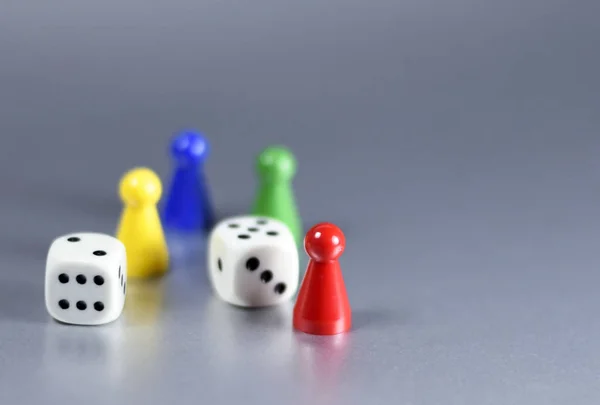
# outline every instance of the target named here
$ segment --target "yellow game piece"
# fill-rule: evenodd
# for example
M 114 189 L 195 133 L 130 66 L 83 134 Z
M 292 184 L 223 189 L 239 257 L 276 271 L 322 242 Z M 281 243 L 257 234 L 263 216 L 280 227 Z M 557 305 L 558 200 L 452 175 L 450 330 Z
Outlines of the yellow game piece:
M 117 238 L 125 245 L 127 254 L 128 278 L 147 278 L 161 276 L 167 272 L 169 263 L 168 249 L 157 208 L 157 204 L 162 194 L 162 186 L 159 177 L 151 170 L 147 168 L 135 168 L 125 174 L 121 180 L 119 187 L 120 196 L 124 204 L 122 214 L 117 233 Z

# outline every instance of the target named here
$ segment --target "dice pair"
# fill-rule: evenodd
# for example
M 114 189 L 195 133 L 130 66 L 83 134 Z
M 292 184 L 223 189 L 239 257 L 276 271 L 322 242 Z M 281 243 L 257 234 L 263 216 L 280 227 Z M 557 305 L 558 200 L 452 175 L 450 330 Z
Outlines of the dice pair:
M 233 305 L 244 307 L 262 307 L 276 305 L 288 300 L 296 293 L 299 282 L 299 260 L 297 247 L 293 236 L 288 227 L 278 220 L 253 216 L 240 216 L 227 219 L 217 224 L 210 236 L 208 246 L 208 272 L 213 288 L 221 299 Z
M 117 239 L 108 235 L 97 233 L 75 233 L 62 236 L 54 240 L 50 247 L 46 261 L 45 294 L 46 308 L 52 317 L 63 323 L 85 325 L 99 325 L 115 321 L 123 311 L 127 286 L 127 264 L 125 246 Z
M 241 216 L 227 219 L 216 226 L 210 236 L 208 262 L 209 277 L 216 292 L 221 299 L 234 305 L 244 307 L 261 307 L 279 304 L 290 299 L 296 293 L 299 282 L 299 258 L 294 238 L 287 226 L 278 220 L 251 216 Z M 54 240 L 49 249 L 46 266 L 45 293 L 46 308 L 52 317 L 63 323 L 85 325 L 99 325 L 114 321 L 121 315 L 125 301 L 127 285 L 127 260 L 125 246 L 117 239 L 108 235 L 97 233 L 75 233 L 62 236 Z

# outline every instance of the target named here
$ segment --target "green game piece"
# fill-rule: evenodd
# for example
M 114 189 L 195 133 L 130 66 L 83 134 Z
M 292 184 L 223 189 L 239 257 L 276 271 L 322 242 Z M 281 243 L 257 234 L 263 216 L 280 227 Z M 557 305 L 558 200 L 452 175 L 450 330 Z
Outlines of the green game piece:
M 252 215 L 275 218 L 286 224 L 290 230 L 298 244 L 302 243 L 303 239 L 302 223 L 296 206 L 292 184 L 292 180 L 296 173 L 296 160 L 293 154 L 287 148 L 279 146 L 272 146 L 267 148 L 258 156 L 256 166 L 259 184 L 257 196 L 252 211 Z

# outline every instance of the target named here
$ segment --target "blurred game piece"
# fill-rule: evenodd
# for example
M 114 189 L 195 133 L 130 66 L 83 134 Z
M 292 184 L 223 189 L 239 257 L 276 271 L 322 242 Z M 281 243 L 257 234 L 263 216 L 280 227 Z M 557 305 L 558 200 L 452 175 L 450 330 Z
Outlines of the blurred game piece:
M 147 168 L 135 168 L 125 174 L 121 180 L 119 190 L 124 206 L 117 232 L 117 238 L 125 245 L 127 252 L 127 258 L 128 274 L 130 278 L 144 278 L 161 276 L 168 270 L 169 256 L 166 242 L 157 209 L 157 205 L 162 193 L 162 187 L 159 177 L 151 170 Z
M 320 223 L 312 227 L 307 233 L 304 244 L 306 252 L 311 257 L 295 304 L 293 316 L 293 325 L 295 329 L 312 335 L 331 335 L 346 332 L 351 328 L 351 311 L 343 278 L 338 260 L 345 248 L 345 237 L 341 230 L 336 226 L 330 223 Z
M 292 181 L 296 173 L 297 164 L 294 156 L 288 149 L 278 146 L 273 146 L 265 149 L 258 157 L 256 165 L 258 176 L 258 190 L 252 211 L 252 215 L 274 218 L 280 220 L 288 226 L 297 244 L 302 242 L 302 225 L 295 202 Z
M 63 323 L 83 325 L 99 325 L 114 321 L 121 315 L 125 302 L 127 275 L 126 248 L 121 242 L 112 236 L 99 233 L 73 233 L 56 238 L 51 245 L 47 256 L 45 280 L 45 301 L 48 312 L 55 319 Z
M 171 154 L 175 163 L 174 173 L 163 213 L 163 224 L 165 228 L 182 231 L 209 231 L 213 225 L 213 210 L 204 173 L 204 164 L 209 152 L 208 142 L 202 134 L 190 131 L 184 131 L 174 137 L 171 144 Z
M 250 216 L 240 216 L 226 219 L 217 224 L 209 237 L 208 271 L 213 288 L 221 299 L 233 305 L 245 307 L 262 307 L 276 305 L 290 300 L 297 290 L 299 281 L 299 265 L 298 248 L 288 227 L 278 219 Z

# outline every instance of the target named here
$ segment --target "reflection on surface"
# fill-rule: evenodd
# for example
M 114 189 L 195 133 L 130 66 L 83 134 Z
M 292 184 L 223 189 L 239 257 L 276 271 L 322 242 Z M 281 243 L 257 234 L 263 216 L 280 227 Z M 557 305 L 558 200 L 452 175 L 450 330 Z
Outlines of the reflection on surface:
M 192 233 L 181 233 L 170 231 L 165 234 L 168 246 L 170 259 L 170 271 L 180 271 L 185 269 L 205 267 L 206 259 L 206 251 L 208 240 L 204 234 Z
M 85 381 L 92 376 L 104 379 L 111 384 L 118 384 L 123 374 L 124 345 L 123 330 L 122 324 L 118 321 L 108 325 L 98 326 L 82 326 L 61 324 L 50 320 L 45 330 L 45 342 L 43 356 L 44 371 L 52 378 L 59 380 L 68 380 L 70 384 L 79 379 Z
M 127 293 L 123 315 L 127 321 L 128 324 L 136 326 L 141 325 L 150 325 L 158 322 L 164 309 L 165 293 L 165 278 L 156 278 L 158 279 L 140 280 L 131 280 L 128 284 Z
M 128 285 L 128 289 L 123 316 L 127 329 L 127 366 L 129 371 L 128 382 L 132 384 L 143 384 L 144 380 L 149 374 L 158 372 L 160 368 L 157 363 L 163 336 L 166 286 L 166 277 L 161 278 L 131 281 Z
M 264 368 L 263 372 L 277 374 L 284 367 L 291 363 L 293 355 L 293 341 L 291 329 L 291 319 L 292 307 L 290 303 L 269 308 L 255 309 L 247 309 L 235 307 L 224 302 L 213 296 L 208 302 L 206 308 L 206 325 L 207 341 L 210 348 L 209 356 L 213 357 L 214 363 L 219 370 L 226 372 L 240 367 L 240 361 L 247 362 L 257 368 Z
M 301 370 L 303 380 L 307 382 L 313 392 L 311 394 L 311 398 L 317 398 L 324 403 L 331 404 L 337 403 L 340 399 L 340 394 L 341 374 L 350 345 L 350 333 L 345 333 L 328 336 L 318 336 L 310 335 L 299 332 L 294 332 L 294 339 L 297 345 L 298 354 Z

